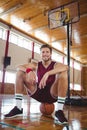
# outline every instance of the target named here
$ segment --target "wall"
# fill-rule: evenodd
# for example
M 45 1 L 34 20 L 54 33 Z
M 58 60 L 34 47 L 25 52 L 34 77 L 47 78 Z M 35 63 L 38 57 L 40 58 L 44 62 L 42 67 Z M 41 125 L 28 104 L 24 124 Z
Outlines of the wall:
M 76 69 L 72 70 L 74 69 L 70 67 L 70 82 L 73 83 L 73 82 L 77 84 L 81 84 L 81 72 L 78 70 Z
M 11 83 L 5 83 L 4 86 L 4 94 L 15 94 L 15 85 Z M 24 89 L 23 94 L 26 95 L 27 93 L 26 89 Z M 0 82 L 0 92 L 1 92 L 1 86 L 2 84 Z M 0 93 L 0 94 L 1 94 L 1 93 Z
M 28 50 L 18 46 L 14 44 L 11 44 L 10 42 L 9 47 L 8 56 L 11 56 L 11 65 L 7 67 L 7 70 L 14 71 L 16 71 L 16 67 L 21 64 L 25 64 L 28 63 L 28 59 L 31 58 L 32 52 Z M 1 39 L 0 40 L 0 68 L 2 71 L 3 65 L 3 59 L 5 48 L 5 44 L 7 42 Z M 74 79 L 75 83 L 81 84 L 81 75 L 80 71 L 76 70 L 74 70 L 75 76 L 74 74 L 75 78 Z M 73 82 L 73 71 L 71 68 L 70 75 L 70 80 L 72 84 Z M 35 59 L 40 60 L 40 55 L 36 53 L 33 55 L 35 55 Z M 9 84 L 5 85 L 6 87 L 9 86 L 13 86 L 11 84 L 7 85 Z M 7 89 L 6 90 L 7 92 Z
M 84 95 L 87 96 L 87 67 L 82 67 L 81 77 L 82 81 L 82 87 L 85 93 Z
M 28 63 L 28 59 L 31 58 L 32 54 L 32 52 L 28 50 L 18 46 L 14 44 L 12 44 L 10 43 L 9 47 L 8 56 L 11 56 L 11 65 L 7 67 L 7 70 L 16 70 L 16 67 L 21 64 L 25 64 Z M 4 68 L 3 67 L 3 59 L 5 48 L 5 42 L 7 42 L 0 39 L 0 69 Z M 35 57 L 38 61 L 40 58 L 39 54 L 35 53 Z

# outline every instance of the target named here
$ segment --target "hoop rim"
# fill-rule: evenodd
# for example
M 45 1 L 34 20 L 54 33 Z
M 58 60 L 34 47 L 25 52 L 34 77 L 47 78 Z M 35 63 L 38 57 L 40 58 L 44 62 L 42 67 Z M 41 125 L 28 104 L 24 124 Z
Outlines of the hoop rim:
M 55 8 L 48 11 L 48 26 L 50 29 L 54 29 L 58 27 L 64 26 L 68 24 L 74 24 L 74 23 L 77 23 L 80 20 L 80 9 L 79 9 L 79 3 L 78 0 L 75 0 L 75 1 L 69 2 L 70 3 L 64 4 L 64 5 Z M 56 12 L 61 12 L 62 15 L 62 12 L 65 12 L 65 11 L 67 9 L 68 11 L 66 11 L 67 12 L 68 19 L 66 21 L 64 21 L 64 24 L 61 24 L 60 25 L 59 24 L 57 25 L 57 23 L 56 22 L 59 22 L 61 20 L 61 18 L 59 20 L 55 18 L 50 18 L 51 14 L 53 15 L 53 14 L 56 14 Z M 69 6 L 70 7 L 70 4 L 74 4 L 75 3 L 77 8 L 78 7 L 77 9 L 77 13 L 75 17 L 72 18 L 72 17 L 70 17 L 70 12 L 69 12 L 70 11 L 69 8 L 65 6 Z M 53 25 L 53 27 L 52 27 L 52 23 L 50 23 L 54 21 L 55 22 L 55 25 Z M 56 26 L 55 26 L 56 25 Z

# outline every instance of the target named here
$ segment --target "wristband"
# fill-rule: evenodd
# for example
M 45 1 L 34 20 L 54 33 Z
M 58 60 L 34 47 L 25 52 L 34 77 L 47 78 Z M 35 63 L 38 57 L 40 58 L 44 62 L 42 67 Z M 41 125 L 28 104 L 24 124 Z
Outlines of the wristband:
M 30 68 L 27 68 L 26 71 L 26 73 L 29 73 L 30 71 L 34 71 Z

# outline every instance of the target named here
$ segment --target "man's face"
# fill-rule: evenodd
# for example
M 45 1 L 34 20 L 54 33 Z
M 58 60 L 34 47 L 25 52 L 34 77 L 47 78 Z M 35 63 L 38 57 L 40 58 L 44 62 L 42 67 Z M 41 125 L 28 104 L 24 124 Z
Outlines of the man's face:
M 51 53 L 49 48 L 42 48 L 41 51 L 41 57 L 44 62 L 45 60 L 45 62 L 50 60 L 51 58 Z

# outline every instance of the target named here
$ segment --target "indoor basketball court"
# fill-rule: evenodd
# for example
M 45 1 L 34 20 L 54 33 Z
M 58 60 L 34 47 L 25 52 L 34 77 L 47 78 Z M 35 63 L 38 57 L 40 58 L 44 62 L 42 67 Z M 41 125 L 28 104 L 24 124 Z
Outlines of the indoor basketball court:
M 87 130 L 87 1 L 85 0 L 48 0 L 11 0 L 13 1 L 7 0 L 0 0 L 0 130 L 59 130 Z M 59 124 L 55 118 L 55 112 L 57 109 L 57 102 L 48 104 L 49 103 L 41 103 L 28 95 L 26 88 L 23 91 L 23 99 L 22 103 L 23 113 L 21 116 L 9 118 L 5 118 L 4 115 L 8 113 L 15 105 L 15 97 L 14 99 L 15 92 L 16 68 L 18 65 L 25 64 L 31 61 L 37 64 L 37 62 L 41 60 L 39 47 L 43 44 L 47 44 L 51 46 L 53 50 L 52 51 L 52 60 L 68 65 L 68 86 L 65 103 L 64 108 L 64 112 L 65 116 L 68 120 L 67 124 Z
M 24 110 L 23 112 L 23 116 L 16 117 L 14 118 L 4 119 L 4 114 L 5 114 L 13 107 L 15 102 L 14 101 L 14 96 L 12 95 L 2 95 L 4 96 L 0 96 L 1 113 L 0 114 L 1 119 L 0 120 L 0 129 L 3 130 L 41 130 L 39 129 L 45 130 L 43 129 L 52 130 L 77 130 L 86 130 L 87 128 L 87 123 L 86 125 L 87 119 L 87 113 L 86 111 L 87 107 L 70 106 L 66 105 L 64 107 L 64 112 L 66 116 L 69 120 L 69 124 L 67 125 L 61 125 L 56 123 L 56 120 L 54 120 L 54 112 L 50 115 L 46 115 L 41 113 L 40 108 L 40 103 L 33 99 L 29 99 L 29 97 L 25 96 L 24 95 L 23 106 Z M 55 110 L 56 108 L 56 103 L 55 105 Z

